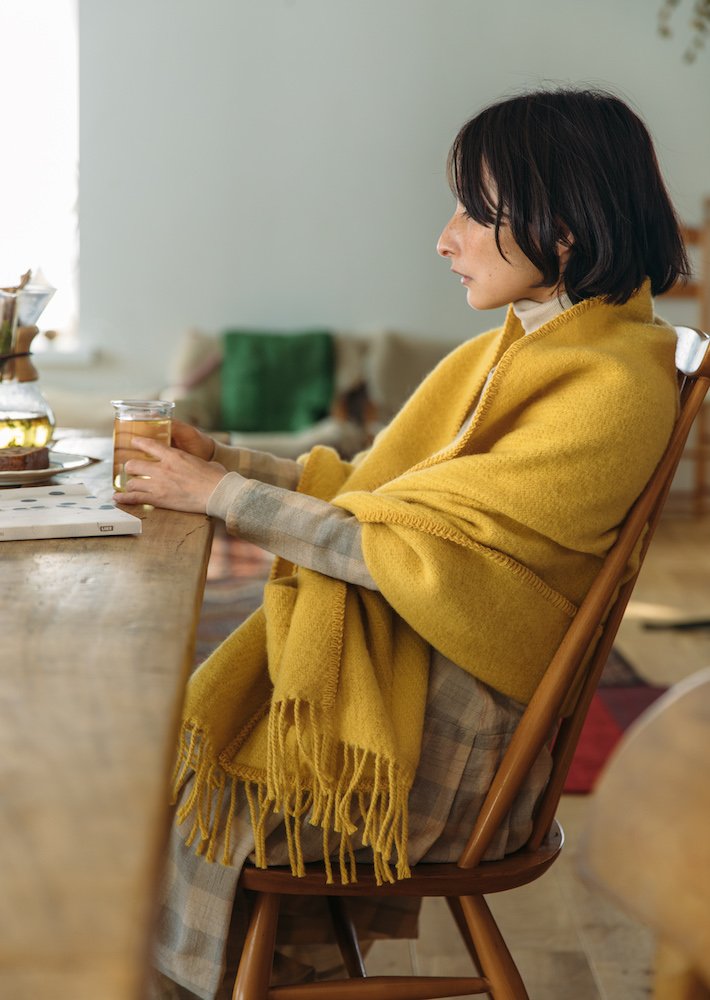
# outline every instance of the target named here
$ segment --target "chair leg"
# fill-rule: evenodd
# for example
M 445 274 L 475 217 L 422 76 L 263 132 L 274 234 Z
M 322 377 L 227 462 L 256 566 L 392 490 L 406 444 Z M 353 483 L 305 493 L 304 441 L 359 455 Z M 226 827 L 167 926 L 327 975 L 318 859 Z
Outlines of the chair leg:
M 475 967 L 476 971 L 481 975 L 481 966 L 479 957 L 464 914 L 459 897 L 447 897 L 447 902 L 458 927 L 460 933 Z
M 345 900 L 341 897 L 329 896 L 327 900 L 336 937 L 337 942 L 345 967 L 350 978 L 366 978 L 366 973 L 354 925 L 349 914 Z
M 270 982 L 275 944 L 280 895 L 267 893 L 258 893 L 240 961 L 234 988 L 232 1000 L 266 1000 Z
M 529 1000 L 528 994 L 515 964 L 483 896 L 478 895 L 460 897 L 461 907 L 472 937 L 476 943 L 482 973 L 491 985 L 490 993 L 497 1000 Z

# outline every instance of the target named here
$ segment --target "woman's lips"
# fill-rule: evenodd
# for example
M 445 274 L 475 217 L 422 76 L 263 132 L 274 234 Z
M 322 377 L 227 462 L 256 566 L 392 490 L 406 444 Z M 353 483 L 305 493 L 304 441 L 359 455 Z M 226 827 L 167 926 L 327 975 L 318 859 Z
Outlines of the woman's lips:
M 471 281 L 471 280 L 470 276 L 464 275 L 452 269 L 452 272 L 459 275 L 461 279 L 461 284 L 466 284 Z

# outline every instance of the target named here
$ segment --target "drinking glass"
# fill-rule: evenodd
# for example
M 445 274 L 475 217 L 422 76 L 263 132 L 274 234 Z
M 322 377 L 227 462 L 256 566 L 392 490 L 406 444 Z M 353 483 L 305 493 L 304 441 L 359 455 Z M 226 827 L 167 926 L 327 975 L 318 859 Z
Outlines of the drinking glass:
M 131 447 L 131 438 L 136 437 L 146 437 L 154 439 L 169 447 L 171 439 L 171 412 L 175 403 L 157 400 L 114 400 L 110 402 L 115 409 L 114 422 L 114 437 L 113 478 L 114 489 L 119 492 L 126 492 L 126 483 L 129 478 L 151 478 L 146 476 L 140 477 L 131 477 L 125 473 L 125 463 L 134 458 L 145 461 L 157 461 L 146 453 Z

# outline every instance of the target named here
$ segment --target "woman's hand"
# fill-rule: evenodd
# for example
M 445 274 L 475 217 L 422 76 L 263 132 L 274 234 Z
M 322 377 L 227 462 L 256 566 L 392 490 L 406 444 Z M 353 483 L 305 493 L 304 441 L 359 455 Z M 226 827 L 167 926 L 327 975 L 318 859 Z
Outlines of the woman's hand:
M 209 435 L 186 423 L 173 417 L 171 424 L 171 443 L 173 447 L 195 456 L 208 462 L 212 459 L 215 449 L 215 441 Z
M 129 476 L 150 478 L 129 478 L 126 484 L 126 492 L 116 493 L 113 498 L 119 505 L 143 504 L 183 511 L 205 513 L 208 500 L 215 487 L 227 473 L 225 468 L 218 463 L 206 461 L 178 448 L 168 447 L 152 439 L 139 437 L 131 440 L 132 447 L 151 456 L 156 461 L 131 459 L 125 464 L 125 472 Z

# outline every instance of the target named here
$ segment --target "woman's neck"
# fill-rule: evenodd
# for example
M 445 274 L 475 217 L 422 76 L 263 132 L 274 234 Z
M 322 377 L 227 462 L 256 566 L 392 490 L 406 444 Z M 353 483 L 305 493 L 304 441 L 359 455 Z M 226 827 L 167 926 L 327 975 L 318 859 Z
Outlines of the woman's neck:
M 520 299 L 512 304 L 513 310 L 516 316 L 521 322 L 526 334 L 529 334 L 561 313 L 572 306 L 571 300 L 564 292 L 546 301 L 540 302 L 529 299 Z

